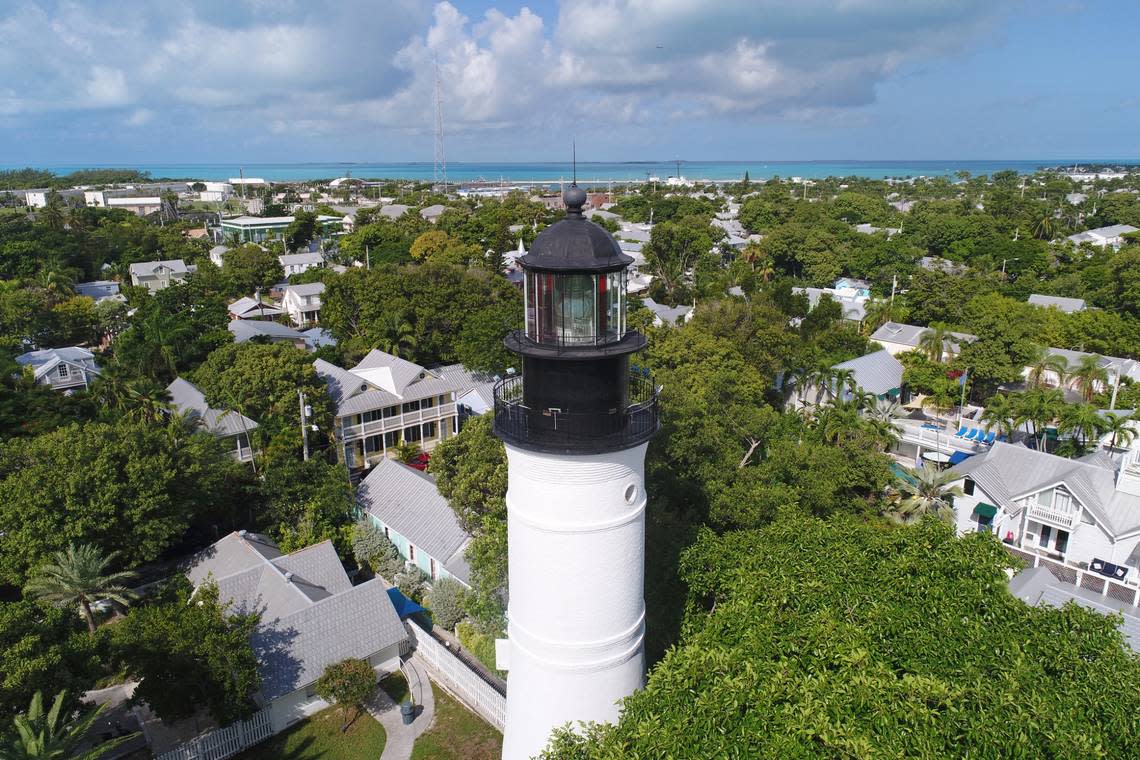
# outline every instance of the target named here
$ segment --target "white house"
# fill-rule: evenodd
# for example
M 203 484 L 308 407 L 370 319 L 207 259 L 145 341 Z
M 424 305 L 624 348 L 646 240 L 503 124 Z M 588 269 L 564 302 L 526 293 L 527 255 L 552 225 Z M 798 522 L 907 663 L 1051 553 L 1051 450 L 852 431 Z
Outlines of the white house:
M 1118 224 L 1090 230 L 1071 235 L 1066 238 L 1075 245 L 1086 243 L 1098 247 L 1109 247 L 1118 248 L 1124 244 L 1124 235 L 1138 231 L 1136 227 L 1126 224 Z
M 1118 378 L 1127 378 L 1140 383 L 1140 362 L 1133 359 L 1117 357 L 1101 356 L 1098 365 L 1106 371 L 1109 386 L 1116 384 Z M 1094 355 L 1090 353 L 1058 348 L 1048 348 L 1048 355 L 1062 357 L 1067 363 L 1069 373 L 1076 369 L 1083 358 Z M 1040 381 L 1045 385 L 1056 387 L 1061 386 L 1060 379 L 1054 370 L 1045 370 Z M 1078 380 L 1070 377 L 1066 379 L 1065 386 L 1073 391 L 1078 390 L 1077 386 Z M 1098 392 L 1104 391 L 1104 384 L 1098 381 L 1094 384 Z M 1027 366 L 1023 371 L 1023 376 L 1028 378 L 1032 370 Z
M 314 361 L 314 368 L 327 384 L 330 396 L 337 406 L 335 432 L 344 459 L 351 469 L 368 468 L 389 455 L 399 443 L 416 444 L 426 451 L 432 450 L 437 443 L 458 432 L 457 384 L 438 370 L 428 370 L 416 364 L 374 349 L 349 371 L 320 359 Z
M 192 559 L 186 574 L 196 590 L 210 579 L 218 585 L 220 601 L 232 603 L 226 614 L 260 612 L 260 621 L 250 640 L 257 659 L 261 685 L 256 701 L 269 711 L 274 733 L 329 706 L 315 694 L 315 684 L 327 666 L 351 657 L 368 661 L 378 680 L 399 669 L 400 651 L 408 635 L 380 578 L 353 587 L 330 540 L 285 555 L 266 537 L 244 531 L 228 534 Z
M 162 205 L 162 201 L 160 197 L 154 196 L 146 197 L 108 197 L 105 201 L 105 205 L 110 208 L 126 210 L 138 216 L 145 216 L 159 210 Z
M 198 192 L 200 202 L 224 202 L 233 195 L 233 185 L 229 183 L 212 181 L 213 182 L 204 182 L 204 189 Z
M 652 312 L 654 316 L 652 324 L 659 327 L 665 325 L 674 326 L 684 324 L 691 320 L 695 311 L 695 306 L 681 305 L 672 307 L 660 304 L 647 296 L 642 299 L 642 304 Z
M 446 206 L 439 204 L 435 204 L 421 209 L 420 214 L 423 219 L 430 222 L 435 223 L 443 213 L 447 210 Z
M 225 254 L 230 250 L 226 245 L 216 245 L 209 250 L 209 258 L 212 263 L 219 268 L 223 268 Z
M 234 410 L 220 410 L 209 407 L 202 392 L 195 386 L 182 378 L 177 378 L 167 387 L 173 407 L 181 413 L 193 415 L 198 426 L 231 444 L 233 457 L 241 461 L 250 461 L 255 454 L 249 438 L 249 433 L 258 427 L 258 423 Z
M 282 310 L 289 315 L 293 323 L 300 328 L 318 324 L 325 284 L 321 282 L 314 282 L 289 286 L 285 288 L 281 304 Z
M 930 328 L 888 321 L 881 326 L 871 335 L 870 339 L 882 345 L 885 350 L 893 356 L 918 349 L 925 335 L 932 332 Z M 960 352 L 962 344 L 972 342 L 977 339 L 974 335 L 958 332 L 951 332 L 952 339 L 948 339 L 944 342 L 943 357 L 948 359 L 957 356 Z
M 446 577 L 455 579 L 470 589 L 470 572 L 465 554 L 472 537 L 464 531 L 454 511 L 444 497 L 440 495 L 432 478 L 423 472 L 391 459 L 382 459 L 358 486 L 357 495 L 360 508 L 396 547 L 406 561 L 414 564 L 433 580 Z
M 79 388 L 87 389 L 100 371 L 93 355 L 89 350 L 78 347 L 63 347 L 27 352 L 14 358 L 19 366 L 32 368 L 35 382 L 49 387 L 55 390 L 70 391 Z
M 45 208 L 47 205 L 47 200 L 50 190 L 30 190 L 25 192 L 25 200 L 28 207 L 35 208 Z
M 1056 308 L 1065 313 L 1071 313 L 1083 311 L 1086 307 L 1086 303 L 1084 299 L 1053 296 L 1038 294 L 1031 294 L 1027 301 L 1031 305 L 1047 308 Z
M 959 532 L 988 531 L 1017 548 L 1075 566 L 1108 565 L 1125 569 L 1112 575 L 1134 584 L 1140 568 L 1140 441 L 1127 450 L 1108 455 L 1100 451 L 1079 460 L 1071 460 L 1018 445 L 997 442 L 986 452 L 969 458 L 952 468 L 965 495 L 954 499 L 955 518 Z
M 144 287 L 153 292 L 163 289 L 173 284 L 185 281 L 191 272 L 191 270 L 182 259 L 169 260 L 132 263 L 129 268 L 131 280 L 134 286 Z
M 303 253 L 286 254 L 277 257 L 282 266 L 286 277 L 302 273 L 313 268 L 320 268 L 325 266 L 325 261 L 323 255 L 318 252 L 301 252 Z
M 865 317 L 865 305 L 869 297 L 860 293 L 857 288 L 846 288 L 841 291 L 834 288 L 796 287 L 792 289 L 793 293 L 807 296 L 809 304 L 809 310 L 814 310 L 824 295 L 828 296 L 838 303 L 842 310 L 842 319 L 859 325 Z

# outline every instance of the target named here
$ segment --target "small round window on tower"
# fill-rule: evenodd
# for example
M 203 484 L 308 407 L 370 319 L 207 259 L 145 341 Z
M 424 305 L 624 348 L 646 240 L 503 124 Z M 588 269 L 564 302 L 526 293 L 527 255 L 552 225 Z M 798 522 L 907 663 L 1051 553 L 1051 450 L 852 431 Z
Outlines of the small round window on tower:
M 632 505 L 637 500 L 638 494 L 638 485 L 630 483 L 626 488 L 624 492 L 624 497 L 626 502 Z

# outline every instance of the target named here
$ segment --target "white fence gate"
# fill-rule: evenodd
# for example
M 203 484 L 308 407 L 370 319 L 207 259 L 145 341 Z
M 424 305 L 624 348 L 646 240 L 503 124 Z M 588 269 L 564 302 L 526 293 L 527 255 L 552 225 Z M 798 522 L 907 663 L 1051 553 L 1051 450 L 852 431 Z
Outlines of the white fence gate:
M 506 699 L 451 651 L 414 623 L 409 622 L 405 625 L 414 644 L 416 653 L 430 667 L 434 679 L 500 731 L 505 730 Z
M 273 735 L 269 709 L 264 709 L 245 721 L 239 721 L 227 727 L 208 732 L 197 737 L 174 749 L 157 756 L 154 760 L 224 760 L 236 754 L 242 750 L 266 739 Z

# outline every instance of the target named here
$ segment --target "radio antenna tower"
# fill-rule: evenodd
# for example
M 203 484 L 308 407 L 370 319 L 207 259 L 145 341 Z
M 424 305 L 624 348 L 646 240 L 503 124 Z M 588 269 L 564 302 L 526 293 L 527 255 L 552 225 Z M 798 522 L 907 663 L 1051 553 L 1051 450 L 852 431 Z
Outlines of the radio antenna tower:
M 436 184 L 442 183 L 445 187 L 447 184 L 447 171 L 444 144 L 443 105 L 442 86 L 439 67 L 437 60 L 434 65 L 434 77 L 435 140 L 434 157 L 434 180 Z

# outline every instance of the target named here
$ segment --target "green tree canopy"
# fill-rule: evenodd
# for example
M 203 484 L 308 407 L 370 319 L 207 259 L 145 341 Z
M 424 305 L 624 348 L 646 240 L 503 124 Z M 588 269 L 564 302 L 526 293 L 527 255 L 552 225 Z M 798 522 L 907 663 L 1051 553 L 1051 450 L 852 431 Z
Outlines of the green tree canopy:
M 0 446 L 0 525 L 0 580 L 22 585 L 29 570 L 72 542 L 87 542 L 106 552 L 118 550 L 127 567 L 154 560 L 185 537 L 189 528 L 218 520 L 228 520 L 247 471 L 229 456 L 228 446 L 208 433 L 189 433 L 178 428 L 122 421 L 113 424 L 99 423 L 73 424 L 33 438 L 14 439 Z
M 248 243 L 226 251 L 222 273 L 230 285 L 234 294 L 251 295 L 258 289 L 265 289 L 281 281 L 284 277 L 284 272 L 276 253 L 265 249 L 255 243 Z
M 1115 620 L 1080 607 L 1030 607 L 1008 593 L 1005 569 L 1015 563 L 995 539 L 983 533 L 956 539 L 953 529 L 932 518 L 912 527 L 887 528 L 846 518 L 825 522 L 793 516 L 763 530 L 718 536 L 706 532 L 685 555 L 684 576 L 690 587 L 685 639 L 651 672 L 646 688 L 627 699 L 618 724 L 594 728 L 584 740 L 562 731 L 547 758 L 773 757 L 790 758 L 1016 757 L 1132 757 L 1140 753 L 1140 662 L 1124 643 Z
M 204 583 L 194 593 L 185 577 L 177 575 L 154 603 L 135 610 L 115 628 L 115 644 L 117 655 L 122 664 L 139 682 L 132 698 L 133 703 L 146 703 L 161 719 L 171 721 L 190 717 L 203 709 L 222 725 L 248 717 L 257 709 L 252 699 L 260 684 L 256 657 L 249 641 L 258 624 L 258 615 L 237 613 L 220 600 L 217 587 L 212 581 Z

